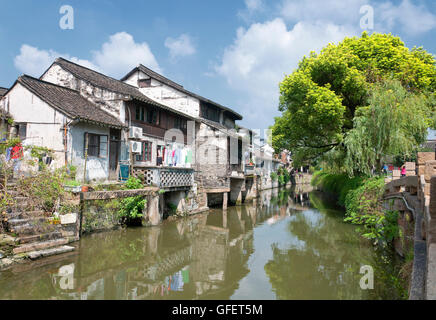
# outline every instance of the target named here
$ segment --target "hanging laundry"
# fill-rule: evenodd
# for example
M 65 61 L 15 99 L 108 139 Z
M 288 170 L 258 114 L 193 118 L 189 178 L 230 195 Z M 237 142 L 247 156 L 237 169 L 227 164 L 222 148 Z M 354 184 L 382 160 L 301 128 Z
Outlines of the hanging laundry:
M 12 147 L 9 147 L 6 151 L 6 161 L 9 161 L 11 157 L 11 155 Z
M 189 282 L 189 269 L 184 269 L 181 271 L 184 284 L 190 283 Z
M 188 148 L 187 157 L 186 163 L 187 163 L 191 164 L 192 162 L 192 154 L 193 156 L 192 151 L 193 150 L 189 149 Z

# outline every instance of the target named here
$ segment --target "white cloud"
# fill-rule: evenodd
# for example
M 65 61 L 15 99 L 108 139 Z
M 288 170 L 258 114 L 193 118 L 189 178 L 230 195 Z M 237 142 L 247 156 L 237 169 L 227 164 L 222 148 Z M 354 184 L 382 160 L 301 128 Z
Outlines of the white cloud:
M 140 63 L 150 67 L 160 73 L 159 66 L 147 43 L 136 43 L 131 35 L 125 32 L 121 32 L 110 36 L 109 41 L 104 43 L 99 51 L 92 51 L 92 60 L 86 60 L 73 57 L 68 54 L 63 54 L 51 49 L 47 50 L 41 49 L 25 44 L 21 45 L 20 53 L 14 59 L 14 64 L 17 69 L 24 73 L 38 77 L 49 67 L 57 57 L 62 57 L 84 66 L 117 78 L 127 73 L 131 69 Z
M 237 15 L 243 20 L 248 23 L 251 21 L 254 15 L 259 13 L 265 10 L 266 8 L 265 4 L 264 4 L 263 0 L 245 0 L 244 3 L 245 3 L 245 7 L 244 9 L 239 11 Z
M 432 14 L 424 5 L 416 5 L 408 0 L 404 0 L 397 6 L 391 2 L 387 2 L 376 5 L 374 9 L 375 13 L 375 22 L 377 27 L 386 32 L 391 32 L 394 28 L 398 27 L 405 33 L 411 35 L 418 35 L 429 31 L 436 28 L 436 15 Z
M 361 15 L 358 10 L 364 5 L 369 5 L 373 7 L 374 13 L 375 31 L 382 32 L 392 32 L 396 30 L 412 35 L 428 32 L 436 27 L 436 16 L 430 12 L 423 4 L 415 4 L 409 0 L 403 0 L 399 3 L 395 5 L 392 1 L 377 2 L 373 0 L 351 0 L 347 1 L 327 0 L 313 0 L 309 1 L 287 0 L 283 0 L 279 9 L 279 14 L 285 19 L 290 22 L 307 21 L 325 21 L 344 25 L 359 26 Z
M 280 6 L 280 10 L 279 14 L 289 22 L 310 21 L 333 21 L 337 24 L 352 24 L 359 25 L 360 16 L 359 11 L 360 7 L 368 3 L 368 0 L 349 0 L 345 1 L 331 0 L 313 0 L 309 1 L 287 0 L 283 0 Z
M 263 0 L 245 0 L 245 4 L 246 6 L 249 11 L 255 11 L 261 9 L 263 6 Z
M 93 62 L 105 73 L 116 76 L 121 76 L 125 74 L 140 63 L 145 65 L 158 72 L 160 72 L 159 66 L 154 56 L 146 42 L 140 43 L 136 43 L 131 35 L 125 32 L 121 32 L 111 35 L 108 42 L 104 43 L 99 51 L 93 51 Z
M 78 59 L 78 58 L 69 56 L 68 54 L 62 54 L 50 49 L 51 50 L 41 50 L 35 47 L 25 44 L 21 45 L 20 54 L 14 58 L 14 64 L 16 68 L 22 72 L 33 76 L 38 77 L 44 72 L 57 57 L 63 57 L 74 62 L 82 65 L 89 68 L 98 69 L 93 63 L 87 60 Z
M 175 39 L 170 37 L 166 38 L 164 45 L 169 49 L 170 53 L 170 59 L 174 59 L 195 54 L 196 50 L 192 39 L 188 34 L 182 34 L 177 38 Z
M 294 25 L 293 29 L 288 29 L 283 19 L 277 18 L 271 21 L 253 24 L 247 29 L 239 28 L 234 43 L 225 49 L 221 63 L 215 69 L 217 73 L 225 78 L 230 86 L 235 90 L 243 93 L 245 97 L 245 109 L 243 114 L 250 115 L 248 121 L 252 124 L 267 126 L 271 124 L 272 118 L 268 119 L 277 109 L 279 92 L 278 88 L 279 82 L 283 80 L 285 73 L 290 74 L 304 55 L 308 55 L 313 50 L 318 51 L 330 42 L 339 42 L 346 36 L 354 35 L 356 31 L 330 23 L 314 23 L 300 22 Z
M 393 1 L 357 0 L 340 1 L 336 0 L 312 0 L 308 1 L 294 0 L 280 0 L 279 5 L 273 6 L 259 0 L 245 0 L 245 9 L 237 14 L 250 26 L 246 29 L 239 27 L 235 41 L 225 49 L 220 62 L 215 68 L 217 74 L 224 77 L 233 91 L 240 94 L 239 104 L 244 110 L 245 119 L 251 125 L 255 126 L 261 123 L 265 125 L 272 124 L 272 116 L 278 113 L 277 109 L 279 92 L 278 84 L 283 78 L 285 73 L 291 73 L 303 56 L 312 51 L 318 51 L 330 42 L 339 42 L 346 36 L 361 35 L 360 21 L 363 16 L 360 12 L 361 6 L 370 5 L 374 8 L 374 31 L 414 35 L 430 31 L 436 27 L 436 16 L 423 5 L 416 4 L 410 0 Z M 255 14 L 271 12 L 272 9 L 276 19 L 261 23 L 251 23 Z M 292 27 L 288 29 L 287 25 Z

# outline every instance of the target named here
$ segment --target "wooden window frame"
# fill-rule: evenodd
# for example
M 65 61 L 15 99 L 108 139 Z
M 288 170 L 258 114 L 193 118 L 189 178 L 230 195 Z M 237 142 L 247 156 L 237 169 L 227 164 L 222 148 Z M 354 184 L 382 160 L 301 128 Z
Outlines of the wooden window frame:
M 150 141 L 142 141 L 142 152 L 140 155 L 136 155 L 136 159 L 135 157 L 136 162 L 146 162 L 151 161 L 152 157 L 152 149 L 153 143 Z M 147 153 L 146 151 L 147 149 Z
M 86 137 L 88 134 L 88 157 L 104 158 L 108 158 L 109 150 L 109 137 L 108 135 L 85 132 L 84 137 L 84 155 L 86 151 Z M 90 143 L 91 141 L 91 137 L 95 138 L 97 142 L 96 143 L 91 145 Z M 103 155 L 102 153 L 103 147 L 102 149 L 102 144 L 106 145 L 106 151 Z M 105 137 L 106 141 L 102 143 L 102 137 Z M 90 149 L 90 146 L 92 146 L 92 149 Z M 94 150 L 91 153 L 90 150 Z

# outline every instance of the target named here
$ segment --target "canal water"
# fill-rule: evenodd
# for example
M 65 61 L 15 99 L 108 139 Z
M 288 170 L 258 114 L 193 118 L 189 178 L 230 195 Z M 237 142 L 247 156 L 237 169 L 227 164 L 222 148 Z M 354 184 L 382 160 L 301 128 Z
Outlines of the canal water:
M 244 299 L 398 299 L 402 295 L 396 275 L 398 265 L 389 254 L 376 251 L 370 243 L 359 236 L 352 226 L 343 222 L 343 212 L 321 193 L 314 191 L 308 193 L 289 190 L 274 190 L 263 193 L 255 203 L 228 208 L 227 212 L 214 208 L 207 213 L 173 221 L 167 221 L 158 227 L 144 228 L 131 228 L 87 235 L 74 245 L 78 248 L 72 253 L 20 265 L 0 273 L 0 299 Z M 360 267 L 370 265 L 374 271 L 374 290 L 363 290 L 360 286 Z

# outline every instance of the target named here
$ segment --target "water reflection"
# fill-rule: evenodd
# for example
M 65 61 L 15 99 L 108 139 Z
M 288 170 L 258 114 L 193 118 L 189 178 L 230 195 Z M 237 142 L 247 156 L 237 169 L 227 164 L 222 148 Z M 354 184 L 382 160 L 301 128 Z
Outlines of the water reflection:
M 316 193 L 305 190 L 284 191 L 272 190 L 261 195 L 254 204 L 230 208 L 225 212 L 215 209 L 206 214 L 166 223 L 159 227 L 121 230 L 91 235 L 83 238 L 77 245 L 77 250 L 65 256 L 49 258 L 29 264 L 17 266 L 0 274 L 0 299 L 210 299 L 257 299 L 261 298 L 294 299 L 316 299 L 381 298 L 359 289 L 359 268 L 362 263 L 372 261 L 374 253 L 371 247 L 359 240 L 349 225 L 342 223 L 341 212 L 332 207 Z

